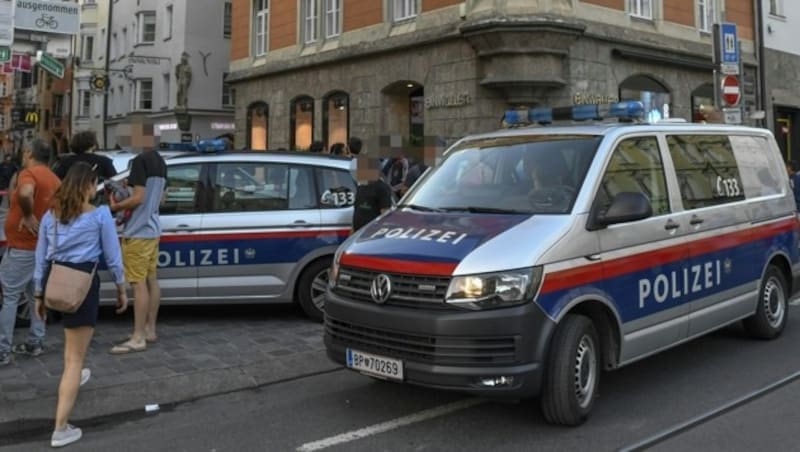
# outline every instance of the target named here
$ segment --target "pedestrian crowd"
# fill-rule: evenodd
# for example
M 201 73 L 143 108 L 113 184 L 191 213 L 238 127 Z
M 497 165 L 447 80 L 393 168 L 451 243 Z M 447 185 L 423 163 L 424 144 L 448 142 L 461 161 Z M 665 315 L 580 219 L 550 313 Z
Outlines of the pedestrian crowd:
M 88 131 L 75 134 L 71 144 L 72 154 L 60 157 L 52 167 L 53 149 L 43 140 L 34 140 L 23 147 L 20 169 L 13 165 L 13 159 L 6 155 L 0 168 L 0 187 L 8 192 L 8 210 L 4 226 L 6 245 L 0 265 L 0 285 L 2 297 L 0 312 L 0 366 L 9 365 L 13 355 L 34 357 L 43 354 L 47 314 L 52 311 L 61 317 L 64 330 L 64 368 L 59 386 L 55 423 L 51 441 L 52 447 L 61 447 L 79 440 L 83 432 L 67 422 L 80 387 L 91 377 L 91 371 L 82 367 L 97 322 L 100 294 L 100 285 L 97 268 L 102 256 L 117 288 L 117 313 L 126 312 L 128 305 L 126 283 L 133 288 L 134 327 L 132 333 L 126 340 L 110 349 L 113 354 L 141 352 L 158 339 L 156 323 L 160 301 L 160 289 L 156 274 L 159 239 L 161 234 L 159 207 L 166 186 L 167 170 L 164 160 L 156 151 L 143 151 L 133 159 L 126 183 L 128 197 L 110 197 L 110 204 L 97 207 L 93 203 L 99 182 L 115 176 L 116 172 L 110 158 L 93 153 L 97 146 L 95 133 Z M 24 297 L 34 300 L 28 336 L 23 343 L 12 344 L 18 306 Z M 120 212 L 129 212 L 118 235 L 118 220 L 113 216 Z

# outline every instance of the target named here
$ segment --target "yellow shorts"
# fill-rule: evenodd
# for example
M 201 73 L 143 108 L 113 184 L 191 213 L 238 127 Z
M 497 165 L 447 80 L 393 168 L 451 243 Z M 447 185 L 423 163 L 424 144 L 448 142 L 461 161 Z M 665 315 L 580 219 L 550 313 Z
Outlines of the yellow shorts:
M 126 281 L 130 283 L 144 282 L 148 278 L 156 276 L 159 248 L 159 239 L 144 239 L 122 238 L 122 254 Z

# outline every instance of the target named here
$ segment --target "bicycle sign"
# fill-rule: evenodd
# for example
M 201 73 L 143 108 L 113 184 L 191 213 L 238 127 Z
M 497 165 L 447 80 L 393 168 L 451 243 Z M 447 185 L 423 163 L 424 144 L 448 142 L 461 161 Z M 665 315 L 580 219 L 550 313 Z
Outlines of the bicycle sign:
M 44 12 L 41 17 L 37 19 L 35 23 L 38 28 L 43 28 L 46 26 L 53 30 L 58 29 L 58 23 L 55 17 L 51 15 L 48 15 Z

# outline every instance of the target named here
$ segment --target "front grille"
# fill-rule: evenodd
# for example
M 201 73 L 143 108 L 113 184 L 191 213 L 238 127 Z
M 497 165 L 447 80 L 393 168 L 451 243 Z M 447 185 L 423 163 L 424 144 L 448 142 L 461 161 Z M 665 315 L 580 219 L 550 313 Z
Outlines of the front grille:
M 325 324 L 326 332 L 332 340 L 349 348 L 404 359 L 441 365 L 503 365 L 516 363 L 516 340 L 515 336 L 477 337 L 425 336 L 378 329 L 352 324 L 327 317 Z
M 450 281 L 450 277 L 438 277 L 401 274 L 387 274 L 391 280 L 392 288 L 391 296 L 385 304 L 393 306 L 399 306 L 413 308 L 436 309 L 458 309 L 444 303 Z M 370 286 L 375 278 L 380 272 L 357 269 L 346 267 L 341 267 L 335 293 L 353 300 L 374 303 L 370 293 Z

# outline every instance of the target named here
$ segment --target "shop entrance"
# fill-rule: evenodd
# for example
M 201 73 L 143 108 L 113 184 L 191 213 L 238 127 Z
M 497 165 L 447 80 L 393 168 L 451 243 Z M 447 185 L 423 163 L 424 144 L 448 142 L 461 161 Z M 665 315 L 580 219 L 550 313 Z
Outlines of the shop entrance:
M 402 146 L 417 148 L 424 146 L 425 127 L 424 108 L 424 86 L 414 81 L 398 81 L 382 89 L 384 110 L 383 111 L 382 132 L 390 138 L 388 145 L 393 147 Z
M 792 108 L 776 107 L 774 116 L 775 118 L 775 123 L 774 127 L 776 140 L 781 150 L 781 154 L 785 160 L 800 160 L 800 150 L 797 148 L 800 143 L 800 110 Z
M 268 125 L 269 109 L 267 104 L 263 102 L 257 102 L 248 106 L 247 115 L 247 126 L 246 145 L 248 149 L 266 151 L 268 146 Z

